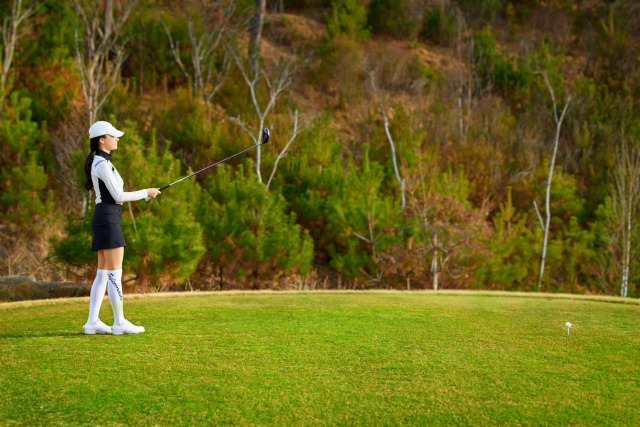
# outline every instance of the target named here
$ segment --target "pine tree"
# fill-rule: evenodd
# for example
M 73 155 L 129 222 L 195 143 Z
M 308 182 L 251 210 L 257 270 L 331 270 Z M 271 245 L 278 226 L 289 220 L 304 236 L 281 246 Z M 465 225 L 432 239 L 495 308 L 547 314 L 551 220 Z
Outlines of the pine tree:
M 350 278 L 365 276 L 380 286 L 383 275 L 383 269 L 379 267 L 380 256 L 389 244 L 400 242 L 403 237 L 393 231 L 400 225 L 399 206 L 394 197 L 385 194 L 382 187 L 385 179 L 383 166 L 369 159 L 368 147 L 365 147 L 361 168 L 349 164 L 348 177 L 343 183 L 329 198 L 328 203 L 331 207 L 328 213 L 329 224 L 328 229 L 332 235 L 335 243 L 328 248 L 332 258 L 331 264 Z
M 202 225 L 196 220 L 195 213 L 201 193 L 201 189 L 196 180 L 191 178 L 165 191 L 155 199 L 131 203 L 123 207 L 123 231 L 129 240 L 124 267 L 136 272 L 138 279 L 143 282 L 150 280 L 152 284 L 160 283 L 162 279 L 170 279 L 179 284 L 186 282 L 196 269 L 201 257 L 205 252 Z M 115 152 L 114 159 L 125 182 L 125 188 L 129 191 L 153 187 L 160 187 L 178 179 L 193 171 L 182 172 L 180 161 L 173 156 L 169 150 L 171 142 L 165 140 L 163 151 L 159 154 L 155 134 L 151 137 L 151 143 L 145 143 L 133 123 L 128 121 L 122 129 L 125 133 L 125 143 Z
M 276 283 L 283 275 L 297 273 L 305 274 L 309 272 L 314 253 L 312 240 L 296 221 L 295 215 L 286 213 L 287 204 L 279 192 L 266 190 L 264 185 L 259 183 L 254 175 L 246 172 L 241 165 L 235 174 L 227 167 L 220 165 L 215 176 L 209 179 L 203 199 L 199 215 L 204 226 L 208 249 L 212 261 L 220 270 L 222 276 L 236 276 L 245 284 L 257 288 Z
M 41 126 L 31 120 L 30 98 L 20 98 L 16 91 L 10 96 L 11 102 L 3 112 L 0 122 L 0 141 L 4 148 L 1 155 L 2 163 L 2 180 L 4 184 L 0 202 L 3 206 L 2 216 L 23 226 L 30 227 L 39 224 L 55 207 L 53 190 L 45 191 L 49 177 L 41 161 L 42 151 L 40 144 L 46 144 L 49 138 L 46 129 L 46 123 Z

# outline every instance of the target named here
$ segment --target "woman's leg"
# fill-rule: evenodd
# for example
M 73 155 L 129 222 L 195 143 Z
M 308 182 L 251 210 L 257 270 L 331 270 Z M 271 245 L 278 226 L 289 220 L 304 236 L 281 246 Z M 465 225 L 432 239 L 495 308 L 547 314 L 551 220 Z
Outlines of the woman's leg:
M 106 258 L 104 252 L 104 250 L 100 250 L 99 252 L 98 250 L 98 269 L 101 270 L 107 270 L 106 262 Z
M 101 306 L 107 286 L 107 274 L 105 257 L 102 251 L 98 251 L 98 268 L 95 279 L 92 286 L 90 294 L 90 308 L 87 322 L 85 326 L 85 333 L 104 333 L 107 329 L 111 330 L 105 325 L 100 325 L 96 326 L 96 323 L 99 319 L 99 314 Z
M 122 265 L 124 252 L 124 247 L 118 247 L 120 248 L 107 249 L 99 252 L 103 253 L 105 258 L 106 268 L 108 270 L 117 270 L 122 269 Z
M 124 322 L 123 307 L 123 299 L 121 279 L 122 275 L 122 264 L 124 252 L 124 247 L 103 250 L 107 270 L 108 282 L 108 292 L 114 315 L 114 325 L 119 325 Z
M 104 251 L 108 270 L 108 284 L 109 296 L 114 313 L 114 324 L 112 328 L 113 335 L 134 334 L 145 332 L 144 327 L 134 325 L 125 319 L 123 313 L 123 300 L 121 279 L 122 275 L 122 263 L 124 251 L 124 247 L 121 247 Z

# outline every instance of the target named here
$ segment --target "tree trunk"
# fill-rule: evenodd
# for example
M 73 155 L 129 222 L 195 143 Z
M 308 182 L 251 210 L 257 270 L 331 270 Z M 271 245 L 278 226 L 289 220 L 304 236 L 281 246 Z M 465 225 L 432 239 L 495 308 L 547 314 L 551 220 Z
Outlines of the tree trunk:
M 103 39 L 108 39 L 110 36 L 112 31 L 113 15 L 113 0 L 105 0 L 104 11 L 104 35 Z
M 434 246 L 432 258 L 431 269 L 433 279 L 432 286 L 433 290 L 438 290 L 438 268 L 437 251 L 438 241 L 437 237 L 437 233 L 434 233 Z
M 104 11 L 104 39 L 107 39 L 111 36 L 113 24 L 113 0 L 105 0 Z M 110 65 L 109 60 L 109 49 L 106 49 L 105 54 L 105 69 L 108 74 Z
M 18 26 L 22 19 L 30 14 L 31 7 L 22 18 L 20 14 L 22 9 L 22 0 L 14 0 L 10 17 L 5 17 L 3 25 L 3 51 L 0 55 L 0 59 L 2 59 L 2 72 L 0 76 L 0 112 L 3 111 L 6 88 L 10 69 L 18 37 Z
M 549 230 L 551 217 L 550 206 L 550 197 L 553 175 L 558 149 L 560 132 L 563 121 L 571 100 L 571 96 L 568 96 L 560 118 L 557 115 L 557 106 L 554 92 L 549 82 L 546 72 L 543 72 L 543 77 L 552 97 L 554 118 L 557 125 L 556 129 L 553 152 L 549 170 L 548 178 L 546 184 L 546 191 L 545 204 L 546 216 L 544 224 L 538 211 L 537 213 L 544 231 L 543 243 L 542 247 L 540 267 L 537 285 L 538 292 L 542 291 L 541 290 L 545 267 Z M 537 206 L 534 201 L 534 205 L 537 211 Z
M 254 73 L 257 65 L 257 59 L 259 54 L 259 50 L 266 6 L 266 0 L 256 0 L 256 5 L 254 17 L 252 21 L 251 35 L 250 40 L 248 56 L 251 67 Z
M 629 194 L 629 199 L 627 205 L 627 230 L 624 238 L 623 259 L 623 272 L 622 276 L 621 297 L 627 297 L 627 293 L 629 278 L 630 264 L 630 260 L 632 232 L 632 218 L 631 214 L 632 210 L 632 205 L 633 203 L 631 194 Z
M 86 211 L 87 211 L 87 199 L 85 191 L 83 191 L 82 194 L 82 198 L 83 198 L 82 202 L 81 213 L 81 217 L 84 219 Z
M 396 154 L 395 145 L 389 129 L 389 120 L 380 94 L 375 83 L 375 78 L 376 70 L 369 70 L 365 65 L 362 70 L 370 76 L 372 88 L 378 99 L 382 115 L 383 115 L 385 132 L 386 134 L 391 148 L 392 160 L 396 177 L 400 187 L 401 195 L 401 206 L 404 210 L 406 206 L 405 187 L 405 180 L 400 175 L 396 158 Z

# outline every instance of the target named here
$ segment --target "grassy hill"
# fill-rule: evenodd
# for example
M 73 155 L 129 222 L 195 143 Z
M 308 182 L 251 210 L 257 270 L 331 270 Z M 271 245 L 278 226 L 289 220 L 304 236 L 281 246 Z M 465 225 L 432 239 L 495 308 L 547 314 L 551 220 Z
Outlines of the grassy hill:
M 89 301 L 83 299 L 0 304 L 0 424 L 8 425 L 442 425 L 636 425 L 640 419 L 635 405 L 640 397 L 639 305 L 572 298 L 510 296 L 496 297 L 479 293 L 383 292 L 312 292 L 304 293 L 225 293 L 164 297 L 127 297 L 125 313 L 132 322 L 146 326 L 147 332 L 137 336 L 85 336 L 81 333 Z M 111 309 L 106 299 L 101 312 L 101 320 L 112 323 Z M 563 326 L 567 320 L 573 324 L 569 338 Z

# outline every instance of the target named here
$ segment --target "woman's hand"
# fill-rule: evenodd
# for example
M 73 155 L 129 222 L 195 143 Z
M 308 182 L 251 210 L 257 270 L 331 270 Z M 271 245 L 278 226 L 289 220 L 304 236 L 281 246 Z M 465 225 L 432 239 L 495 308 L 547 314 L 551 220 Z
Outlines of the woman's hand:
M 150 198 L 154 198 L 161 193 L 158 188 L 148 188 L 147 190 L 146 188 L 147 196 Z

